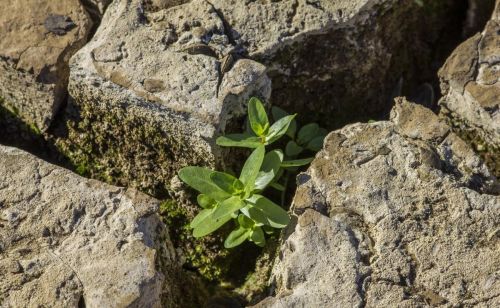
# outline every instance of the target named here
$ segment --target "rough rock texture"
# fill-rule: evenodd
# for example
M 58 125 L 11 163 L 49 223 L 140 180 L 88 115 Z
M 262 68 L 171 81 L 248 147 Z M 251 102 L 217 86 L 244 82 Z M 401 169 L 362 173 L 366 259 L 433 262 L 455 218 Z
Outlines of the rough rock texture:
M 327 137 L 324 148 L 316 157 L 308 171 L 297 176 L 298 189 L 291 207 L 296 221 L 286 229 L 281 250 L 273 271 L 276 294 L 260 303 L 260 307 L 410 307 L 436 306 L 495 307 L 500 305 L 499 241 L 500 201 L 498 183 L 474 152 L 429 110 L 399 99 L 391 114 L 391 121 L 368 124 L 354 124 L 333 132 Z
M 36 158 L 25 152 L 10 147 L 0 146 L 0 306 L 5 307 L 159 307 L 161 298 L 167 303 L 172 300 L 171 288 L 173 279 L 171 275 L 177 261 L 166 230 L 156 213 L 157 201 L 132 189 L 125 189 L 86 179 Z
M 61 147 L 84 172 L 120 183 L 135 186 L 156 195 L 164 193 L 167 185 L 180 167 L 187 165 L 221 166 L 223 162 L 221 149 L 215 145 L 215 138 L 230 125 L 241 125 L 240 121 L 246 110 L 246 103 L 252 94 L 268 99 L 271 86 L 263 65 L 248 59 L 242 59 L 233 64 L 223 59 L 233 48 L 225 34 L 223 21 L 207 1 L 197 1 L 167 9 L 147 11 L 141 0 L 128 1 L 115 1 L 109 6 L 97 32 L 91 41 L 72 58 L 69 91 L 71 98 L 67 112 L 76 116 L 75 122 L 70 128 L 68 139 L 61 142 Z
M 20 0 L 16 1 L 3 1 L 0 5 L 0 67 L 0 96 L 4 97 L 8 107 L 31 125 L 35 125 L 42 131 L 46 130 L 65 95 L 68 76 L 69 72 L 67 64 L 71 55 L 85 43 L 92 24 L 84 8 L 78 0 L 61 1 L 41 0 Z
M 500 43 L 500 2 L 498 1 L 491 19 L 487 24 L 483 32 L 475 35 L 463 43 L 453 52 L 439 72 L 443 97 L 439 102 L 442 115 L 450 119 L 450 123 L 465 139 L 470 141 L 481 151 L 488 151 L 486 159 L 491 161 L 491 166 L 500 176 L 500 55 L 499 51 Z

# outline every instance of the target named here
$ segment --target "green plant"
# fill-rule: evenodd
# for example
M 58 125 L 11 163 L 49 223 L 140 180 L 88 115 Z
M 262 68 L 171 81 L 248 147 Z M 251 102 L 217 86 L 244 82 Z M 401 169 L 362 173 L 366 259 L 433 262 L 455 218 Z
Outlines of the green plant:
M 311 162 L 313 158 L 297 159 L 298 155 L 307 150 L 317 151 L 321 148 L 326 132 L 314 123 L 306 125 L 299 130 L 295 120 L 296 114 L 290 115 L 278 108 L 273 108 L 273 117 L 275 121 L 271 126 L 263 104 L 256 98 L 251 98 L 248 105 L 248 111 L 247 132 L 240 134 L 231 134 L 217 138 L 217 144 L 221 146 L 252 148 L 252 152 L 244 164 L 239 177 L 226 173 L 195 166 L 183 167 L 179 172 L 180 179 L 193 188 L 200 192 L 197 198 L 197 202 L 203 209 L 190 223 L 194 237 L 201 237 L 210 234 L 231 220 L 235 221 L 237 226 L 226 239 L 224 244 L 225 248 L 231 248 L 239 245 L 248 239 L 261 247 L 265 245 L 265 233 L 272 233 L 274 228 L 284 228 L 289 222 L 290 218 L 284 209 L 261 194 L 268 186 L 282 191 L 282 204 L 287 182 L 281 185 L 279 181 L 283 174 L 287 174 L 286 178 L 299 167 Z M 265 148 L 286 135 L 291 139 L 286 146 L 285 153 L 279 149 L 274 149 L 266 153 Z

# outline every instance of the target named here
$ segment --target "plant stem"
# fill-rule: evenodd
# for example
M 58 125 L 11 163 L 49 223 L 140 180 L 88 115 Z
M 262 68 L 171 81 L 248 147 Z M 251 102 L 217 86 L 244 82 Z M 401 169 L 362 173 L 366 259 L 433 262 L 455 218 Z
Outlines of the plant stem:
M 283 186 L 284 188 L 281 193 L 281 205 L 284 209 L 285 203 L 286 193 L 288 185 L 288 183 L 290 175 L 288 171 L 285 171 L 285 178 Z

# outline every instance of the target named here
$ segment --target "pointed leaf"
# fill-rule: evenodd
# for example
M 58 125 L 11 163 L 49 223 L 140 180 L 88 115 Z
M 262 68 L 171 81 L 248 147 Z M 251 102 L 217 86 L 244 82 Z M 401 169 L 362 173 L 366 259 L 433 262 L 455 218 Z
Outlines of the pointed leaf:
M 297 138 L 297 143 L 301 145 L 305 145 L 306 144 L 311 140 L 318 135 L 319 127 L 320 126 L 316 123 L 311 123 L 304 126 L 299 130 Z
M 295 118 L 296 114 L 292 115 L 286 116 L 282 118 L 273 124 L 269 129 L 269 131 L 266 138 L 266 144 L 270 144 L 274 142 L 283 136 L 287 131 L 293 119 Z
M 250 229 L 254 226 L 254 224 L 253 220 L 252 220 L 246 216 L 242 214 L 241 213 L 238 217 L 238 221 L 239 225 L 243 227 L 243 228 Z
M 199 212 L 191 222 L 190 225 L 191 228 L 195 228 L 201 223 L 207 219 L 207 217 L 211 215 L 213 211 L 212 209 L 203 209 L 203 210 Z
M 243 191 L 244 187 L 243 183 L 235 177 L 229 174 L 221 172 L 213 171 L 211 175 L 210 174 L 210 179 L 221 189 L 226 192 L 232 195 L 235 195 L 240 193 Z
M 275 122 L 279 120 L 284 117 L 289 115 L 287 112 L 282 109 L 278 107 L 272 107 L 272 110 L 273 118 Z M 297 123 L 295 119 L 290 123 L 290 124 L 288 129 L 286 133 L 289 137 L 293 139 L 295 135 L 297 127 Z
M 296 143 L 296 142 L 292 140 L 287 143 L 285 150 L 286 155 L 290 157 L 294 157 L 300 154 L 303 150 L 303 148 Z
M 285 168 L 298 167 L 306 165 L 310 163 L 314 160 L 314 157 L 310 157 L 310 158 L 299 159 L 295 160 L 283 161 L 281 165 L 281 167 Z
M 264 233 L 261 227 L 255 227 L 252 232 L 250 236 L 250 240 L 260 247 L 264 247 L 265 245 L 266 240 L 265 239 Z
M 234 196 L 222 202 L 216 207 L 212 215 L 212 218 L 216 220 L 228 215 L 230 215 L 242 208 L 246 205 L 239 197 L 235 196 Z
M 209 169 L 200 167 L 192 166 L 181 168 L 178 174 L 180 179 L 188 185 L 202 193 L 216 200 L 221 201 L 226 199 L 231 196 L 231 195 L 221 189 L 210 179 L 210 175 L 213 171 Z
M 250 235 L 252 231 L 249 229 L 242 228 L 238 228 L 238 229 L 232 231 L 226 239 L 224 243 L 224 247 L 227 248 L 232 248 L 237 246 L 244 242 Z
M 210 197 L 204 194 L 199 194 L 197 197 L 197 201 L 198 203 L 201 207 L 206 209 L 213 208 L 213 207 L 216 203 L 216 201 Z
M 254 190 L 262 190 L 268 186 L 275 178 L 279 171 L 284 156 L 281 150 L 274 150 L 269 152 L 265 155 L 264 160 L 261 167 L 257 177 L 255 181 L 255 185 Z
M 231 134 L 219 137 L 216 141 L 217 145 L 225 147 L 237 147 L 252 148 L 256 148 L 261 145 L 262 145 L 261 138 L 256 136 L 252 136 L 247 134 Z
M 314 138 L 310 141 L 309 142 L 306 147 L 310 150 L 316 152 L 320 151 L 323 147 L 323 145 L 325 137 L 323 134 L 322 136 L 318 136 Z
M 246 161 L 242 169 L 240 177 L 240 181 L 245 185 L 245 190 L 250 193 L 254 188 L 256 178 L 262 165 L 264 159 L 265 151 L 264 146 L 260 146 L 253 151 Z
M 262 103 L 258 98 L 252 97 L 248 104 L 248 117 L 250 122 L 250 126 L 257 136 L 264 136 L 267 132 L 268 127 L 269 129 L 269 123 L 267 115 L 264 107 Z
M 260 195 L 254 194 L 251 199 L 247 199 L 247 202 L 250 206 L 243 208 L 242 212 L 258 223 L 276 228 L 283 228 L 289 223 L 290 219 L 286 211 L 276 204 L 270 200 Z
M 220 219 L 213 219 L 212 214 L 215 209 L 209 210 L 204 210 L 202 211 L 211 211 L 210 215 L 208 215 L 202 219 L 200 217 L 200 221 L 194 226 L 193 235 L 196 238 L 202 237 L 211 233 L 218 229 L 227 222 L 232 219 L 232 215 L 228 215 L 218 218 Z

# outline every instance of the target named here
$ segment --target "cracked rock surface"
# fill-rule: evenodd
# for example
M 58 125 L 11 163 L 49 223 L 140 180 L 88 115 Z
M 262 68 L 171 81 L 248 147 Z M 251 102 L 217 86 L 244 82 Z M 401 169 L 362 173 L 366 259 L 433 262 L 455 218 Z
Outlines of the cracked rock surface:
M 77 0 L 62 1 L 40 0 L 20 0 L 16 1 L 4 1 L 0 6 L 0 68 L 0 95 L 5 99 L 6 105 L 28 123 L 43 131 L 47 129 L 64 98 L 69 72 L 67 65 L 71 56 L 86 43 L 92 23 L 83 5 Z
M 167 231 L 156 213 L 157 201 L 132 189 L 125 189 L 86 179 L 36 158 L 25 152 L 10 147 L 0 146 L 0 306 L 5 307 L 160 307 L 160 298 L 171 299 L 171 294 L 169 270 L 173 269 L 176 263 L 175 256 Z M 164 265 L 161 271 L 158 262 L 160 256 Z
M 500 2 L 497 1 L 496 7 L 491 18 L 486 25 L 483 31 L 473 36 L 456 48 L 439 72 L 441 86 L 444 96 L 439 102 L 443 116 L 449 118 L 452 125 L 474 144 L 490 151 L 493 169 L 497 169 L 497 174 L 500 174 L 500 55 L 498 51 L 500 44 Z
M 499 241 L 500 203 L 498 182 L 471 149 L 429 110 L 398 98 L 389 121 L 366 124 L 353 124 L 331 133 L 326 139 L 324 149 L 318 153 L 308 171 L 297 176 L 298 188 L 292 207 L 295 222 L 286 229 L 278 258 L 273 270 L 274 294 L 256 306 L 263 307 L 387 307 L 457 306 L 495 307 L 500 305 Z

